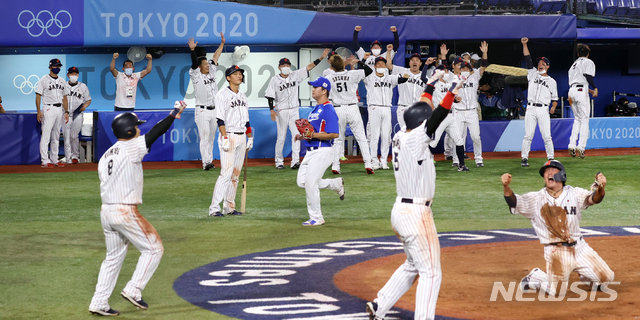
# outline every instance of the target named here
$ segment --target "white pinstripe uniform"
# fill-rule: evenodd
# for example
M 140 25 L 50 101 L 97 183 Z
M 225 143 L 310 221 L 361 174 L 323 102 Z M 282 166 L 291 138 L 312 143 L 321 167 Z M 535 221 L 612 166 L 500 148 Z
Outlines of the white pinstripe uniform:
M 445 149 L 445 155 L 451 155 L 453 158 L 453 164 L 459 164 L 459 160 L 454 148 L 457 145 L 464 145 L 464 141 L 461 134 L 462 130 L 458 122 L 455 121 L 452 111 L 447 116 L 441 123 L 436 130 L 434 138 L 430 143 L 431 148 L 435 148 L 439 142 L 443 133 L 446 132 L 447 134 L 444 145 Z M 443 78 L 444 81 L 438 81 L 436 84 L 432 97 L 433 97 L 432 101 L 435 106 L 439 105 L 451 86 L 453 77 L 453 73 L 447 73 Z
M 588 207 L 587 200 L 592 193 L 585 189 L 568 186 L 563 186 L 563 191 L 557 198 L 553 198 L 544 188 L 539 191 L 516 196 L 517 202 L 516 207 L 511 209 L 512 214 L 520 214 L 530 219 L 533 227 L 540 241 L 544 245 L 544 254 L 547 272 L 536 270 L 531 275 L 529 286 L 534 289 L 541 289 L 552 295 L 556 293 L 555 286 L 549 285 L 550 281 L 557 283 L 568 281 L 571 272 L 576 271 L 580 276 L 581 280 L 599 284 L 603 282 L 613 281 L 614 273 L 604 261 L 583 239 L 579 224 L 582 216 L 582 211 Z M 562 207 L 567 213 L 566 219 L 572 242 L 578 242 L 573 246 L 565 246 L 554 244 L 564 242 L 550 233 L 539 210 L 545 205 Z
M 568 73 L 570 88 L 568 94 L 569 98 L 573 101 L 571 107 L 574 114 L 574 121 L 569 142 L 568 148 L 575 149 L 585 150 L 589 134 L 590 98 L 589 100 L 588 82 L 584 76 L 584 73 L 595 77 L 596 68 L 592 60 L 585 57 L 579 57 L 573 64 Z M 578 134 L 579 136 L 579 145 L 578 142 Z
M 442 278 L 440 259 L 440 246 L 431 208 L 431 201 L 435 193 L 435 184 L 436 172 L 428 146 L 431 140 L 425 132 L 425 122 L 408 133 L 404 131 L 398 132 L 394 138 L 393 147 L 393 162 L 396 181 L 397 198 L 391 213 L 391 223 L 394 230 L 402 242 L 407 259 L 394 273 L 377 295 L 375 300 L 377 304 L 376 319 L 383 319 L 386 314 L 399 299 L 413 284 L 416 276 L 419 275 L 416 297 L 415 320 L 434 319 L 437 299 Z
M 334 149 L 332 170 L 340 171 L 340 163 L 339 159 L 344 155 L 344 146 L 346 126 L 349 125 L 362 153 L 365 168 L 372 168 L 372 161 L 369 146 L 358 104 L 357 90 L 359 82 L 365 78 L 365 70 L 344 70 L 337 73 L 331 69 L 326 69 L 323 73 L 327 79 L 331 82 L 331 90 L 328 98 L 331 100 L 339 119 L 339 137 L 334 140 L 333 151 Z
M 375 71 L 375 59 L 379 57 L 383 57 L 386 59 L 387 54 L 386 50 L 385 52 L 381 52 L 381 54 L 376 56 L 372 54 L 369 56 L 365 62 L 365 64 Z M 365 51 L 361 46 L 356 52 L 356 55 L 360 61 L 364 58 L 366 52 Z M 391 61 L 395 57 L 396 51 L 392 51 L 391 54 Z
M 373 158 L 373 169 L 380 167 L 384 169 L 388 169 L 387 161 L 391 139 L 391 120 L 391 108 L 393 92 L 393 88 L 398 85 L 399 76 L 386 74 L 380 77 L 374 72 L 363 79 L 367 89 L 368 119 L 367 129 L 368 129 L 370 151 Z M 380 150 L 380 159 L 378 159 L 378 142 L 381 141 Z
M 209 74 L 202 74 L 199 68 L 189 70 L 190 79 L 194 87 L 195 99 L 195 111 L 194 120 L 197 126 L 199 135 L 200 142 L 199 146 L 202 160 L 203 168 L 213 161 L 213 148 L 217 127 L 215 105 L 215 97 L 218 91 L 216 75 L 217 66 L 209 59 Z
M 539 75 L 537 68 L 528 69 L 528 94 L 527 96 L 528 104 L 525 116 L 525 135 L 523 141 L 521 155 L 523 159 L 528 158 L 532 139 L 534 135 L 535 129 L 537 124 L 544 142 L 548 160 L 554 158 L 554 148 L 550 130 L 550 118 L 549 107 L 552 101 L 558 101 L 557 86 L 556 82 L 552 77 Z
M 249 120 L 247 97 L 243 92 L 239 91 L 237 93 L 226 87 L 216 94 L 215 103 L 217 110 L 217 119 L 224 120 L 226 132 L 229 140 L 229 151 L 224 151 L 220 142 L 219 146 L 221 158 L 221 167 L 220 174 L 215 184 L 211 205 L 209 209 L 210 214 L 222 212 L 220 210 L 220 204 L 224 199 L 223 213 L 227 214 L 235 211 L 235 198 L 240 174 L 244 161 L 247 144 L 245 133 L 247 129 L 246 125 Z
M 480 135 L 480 131 L 478 114 L 476 109 L 478 106 L 478 93 L 477 93 L 480 77 L 481 79 L 480 71 L 474 68 L 474 72 L 468 77 L 466 81 L 460 89 L 458 95 L 462 100 L 458 103 L 454 103 L 452 108 L 453 110 L 454 118 L 460 125 L 463 142 L 466 141 L 467 129 L 468 129 L 473 142 L 475 163 L 479 164 L 483 163 L 482 152 L 482 145 Z M 454 79 L 462 77 L 459 75 L 453 75 Z
M 158 266 L 163 254 L 163 247 L 162 242 L 156 230 L 138 211 L 137 205 L 142 203 L 143 183 L 143 170 L 141 161 L 148 152 L 144 135 L 125 141 L 118 141 L 104 153 L 99 162 L 98 171 L 99 175 L 102 204 L 101 213 L 101 221 L 106 243 L 107 255 L 101 266 L 95 292 L 88 310 L 110 310 L 108 300 L 114 288 L 130 241 L 141 253 L 136 268 L 131 279 L 122 292 L 137 300 L 143 299 L 141 292 L 146 286 Z
M 79 160 L 79 134 L 81 130 L 83 122 L 83 113 L 79 113 L 77 117 L 73 119 L 74 110 L 81 108 L 84 103 L 92 99 L 87 86 L 83 83 L 78 81 L 76 84 L 72 85 L 66 82 L 69 92 L 67 96 L 68 105 L 68 109 L 70 116 L 68 123 L 64 124 L 63 128 L 65 155 L 67 163 L 71 163 L 72 159 Z
M 64 119 L 63 97 L 69 95 L 69 90 L 63 77 L 52 78 L 50 74 L 46 74 L 40 79 L 36 88 L 35 93 L 41 95 L 41 111 L 43 116 L 41 124 L 42 134 L 39 147 L 42 165 L 47 163 L 58 164 L 58 159 L 60 132 L 65 120 Z
M 298 96 L 300 82 L 309 77 L 309 73 L 306 68 L 304 68 L 291 72 L 285 79 L 279 74 L 271 78 L 264 97 L 275 99 L 275 103 L 277 131 L 277 138 L 275 150 L 275 163 L 276 167 L 284 164 L 283 150 L 287 133 L 287 126 L 291 134 L 292 144 L 292 156 L 291 167 L 300 161 L 300 141 L 296 141 L 294 138 L 299 133 L 295 124 L 295 120 L 299 119 L 299 108 L 300 104 Z
M 421 71 L 416 74 L 412 73 L 410 69 L 394 65 L 391 74 L 394 75 L 402 75 L 406 74 L 410 76 L 407 82 L 398 85 L 398 93 L 399 95 L 397 111 L 397 119 L 400 126 L 400 130 L 405 130 L 406 128 L 403 115 L 405 110 L 411 106 L 416 102 L 420 100 L 422 94 L 427 84 L 421 80 Z

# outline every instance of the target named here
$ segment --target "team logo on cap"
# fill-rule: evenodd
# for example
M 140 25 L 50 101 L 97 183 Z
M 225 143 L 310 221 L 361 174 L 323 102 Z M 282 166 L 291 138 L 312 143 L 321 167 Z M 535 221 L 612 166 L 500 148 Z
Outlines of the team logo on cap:
M 62 31 L 70 26 L 72 22 L 72 16 L 67 10 L 59 10 L 55 15 L 47 10 L 40 11 L 37 15 L 29 10 L 22 10 L 18 16 L 18 24 L 23 28 L 33 37 L 38 37 L 45 32 L 52 37 L 56 37 L 60 35 Z M 68 20 L 68 23 L 64 23 Z

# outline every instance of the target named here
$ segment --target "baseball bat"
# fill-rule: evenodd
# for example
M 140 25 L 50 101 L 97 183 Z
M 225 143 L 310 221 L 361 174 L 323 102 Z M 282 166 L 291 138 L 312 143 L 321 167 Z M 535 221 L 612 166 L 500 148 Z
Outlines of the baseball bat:
M 248 151 L 246 151 L 244 165 L 244 174 L 242 188 L 241 201 L 241 205 L 240 212 L 241 212 L 245 213 L 246 205 L 247 184 L 246 180 L 247 176 L 248 155 Z

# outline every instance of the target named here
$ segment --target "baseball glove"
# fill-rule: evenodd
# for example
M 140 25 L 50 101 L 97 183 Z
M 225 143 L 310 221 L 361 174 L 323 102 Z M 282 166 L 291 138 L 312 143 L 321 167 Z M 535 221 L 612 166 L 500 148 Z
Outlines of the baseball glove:
M 298 130 L 304 139 L 309 140 L 310 140 L 313 133 L 315 131 L 313 127 L 309 122 L 307 119 L 299 119 L 295 121 Z
M 546 224 L 547 228 L 552 235 L 564 242 L 571 242 L 570 232 L 569 232 L 566 221 L 566 214 L 565 210 L 561 207 L 555 206 L 550 206 L 546 203 L 541 209 L 541 215 L 544 220 Z

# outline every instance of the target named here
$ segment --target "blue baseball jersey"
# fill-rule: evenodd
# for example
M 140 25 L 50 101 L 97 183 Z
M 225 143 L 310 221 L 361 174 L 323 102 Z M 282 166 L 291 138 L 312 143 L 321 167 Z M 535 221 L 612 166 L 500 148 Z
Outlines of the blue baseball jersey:
M 309 122 L 313 127 L 315 132 L 338 133 L 339 131 L 338 117 L 332 104 L 328 101 L 323 104 L 316 105 L 308 117 Z M 302 147 L 331 147 L 333 144 L 333 140 L 326 140 L 312 139 L 310 140 L 302 140 Z

